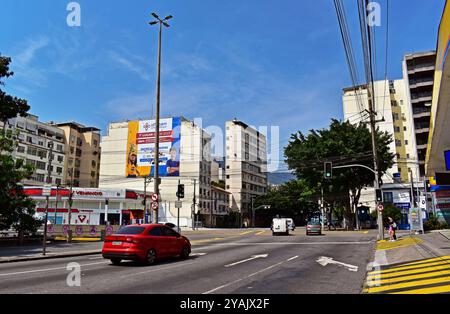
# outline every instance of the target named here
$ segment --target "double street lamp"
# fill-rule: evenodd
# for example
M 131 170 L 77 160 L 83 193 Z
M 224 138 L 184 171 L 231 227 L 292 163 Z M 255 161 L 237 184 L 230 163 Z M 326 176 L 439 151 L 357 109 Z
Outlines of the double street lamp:
M 163 19 L 159 18 L 159 16 L 155 13 L 150 14 L 156 19 L 148 23 L 151 25 L 159 24 L 158 54 L 157 77 L 156 105 L 156 123 L 155 132 L 156 134 L 154 156 L 154 193 L 159 196 L 159 142 L 160 136 L 159 132 L 160 126 L 160 84 L 161 62 L 161 56 L 162 34 L 162 30 L 163 26 L 170 27 L 170 25 L 166 22 L 172 18 L 171 14 Z M 152 219 L 154 223 L 158 223 L 158 209 L 154 209 Z

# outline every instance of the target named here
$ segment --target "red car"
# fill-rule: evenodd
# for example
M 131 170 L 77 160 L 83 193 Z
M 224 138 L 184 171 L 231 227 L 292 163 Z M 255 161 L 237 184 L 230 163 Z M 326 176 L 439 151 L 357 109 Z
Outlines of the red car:
M 191 245 L 189 240 L 175 231 L 171 228 L 167 226 L 159 224 L 145 224 L 137 225 L 124 226 L 115 234 L 106 237 L 103 245 L 102 254 L 105 259 L 110 259 L 114 265 L 118 265 L 123 260 L 131 260 L 153 264 L 156 259 L 178 256 L 182 258 L 187 258 L 191 252 Z

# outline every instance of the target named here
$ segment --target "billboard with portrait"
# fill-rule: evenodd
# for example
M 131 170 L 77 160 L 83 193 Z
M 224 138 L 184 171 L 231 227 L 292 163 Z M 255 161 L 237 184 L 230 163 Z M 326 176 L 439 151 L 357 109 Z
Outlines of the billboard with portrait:
M 155 167 L 155 151 L 156 133 L 155 129 L 156 125 L 155 120 L 145 120 L 143 121 L 132 121 L 128 123 L 127 159 L 126 162 L 126 177 L 131 178 L 147 176 L 153 176 Z M 165 177 L 170 176 L 175 177 L 179 176 L 180 160 L 181 118 L 168 118 L 164 119 L 160 119 L 159 142 L 159 177 Z

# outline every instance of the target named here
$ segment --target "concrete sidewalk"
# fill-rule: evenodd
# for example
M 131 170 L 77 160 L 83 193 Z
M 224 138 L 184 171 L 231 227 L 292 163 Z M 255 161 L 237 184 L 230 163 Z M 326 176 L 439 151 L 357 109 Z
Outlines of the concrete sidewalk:
M 42 245 L 20 246 L 5 248 L 0 248 L 0 263 L 7 263 L 25 261 L 37 260 L 53 258 L 58 258 L 78 256 L 100 254 L 103 243 L 101 242 L 90 242 L 88 243 L 52 243 L 48 244 L 45 257 L 42 253 Z

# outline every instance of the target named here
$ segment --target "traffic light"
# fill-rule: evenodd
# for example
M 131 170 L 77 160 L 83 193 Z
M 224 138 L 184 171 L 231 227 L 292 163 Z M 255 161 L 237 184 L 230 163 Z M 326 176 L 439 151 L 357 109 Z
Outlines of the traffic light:
M 179 198 L 184 198 L 184 184 L 180 184 L 179 183 L 178 188 L 176 195 Z
M 324 165 L 324 175 L 325 179 L 331 179 L 332 177 L 332 162 L 325 162 Z
M 425 184 L 425 188 L 427 193 L 431 192 L 431 185 L 430 180 L 426 180 Z
M 383 202 L 382 190 L 380 189 L 376 189 L 376 201 L 380 203 Z

